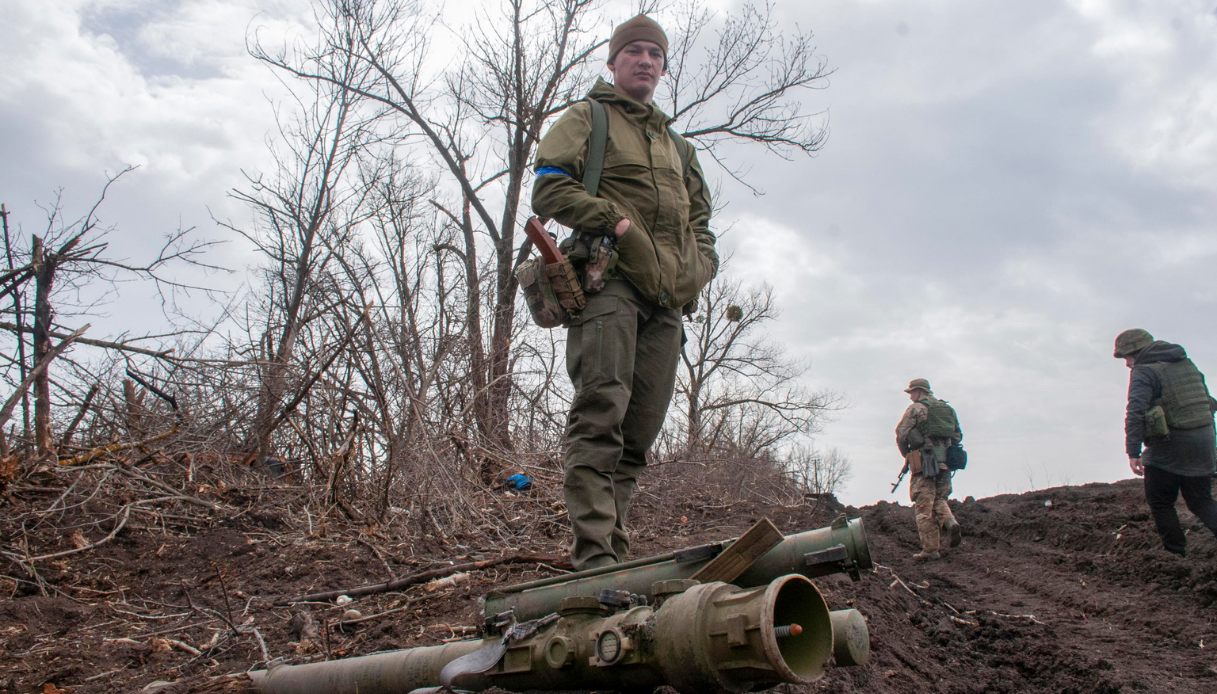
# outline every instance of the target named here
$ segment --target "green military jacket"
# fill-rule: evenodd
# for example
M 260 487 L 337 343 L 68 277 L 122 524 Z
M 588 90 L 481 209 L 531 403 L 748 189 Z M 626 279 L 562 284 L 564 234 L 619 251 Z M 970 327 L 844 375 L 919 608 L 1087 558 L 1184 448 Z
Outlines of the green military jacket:
M 652 105 L 643 104 L 615 91 L 610 83 L 599 79 L 588 96 L 606 105 L 609 126 L 604 166 L 597 197 L 589 196 L 582 183 L 591 129 L 591 106 L 584 101 L 572 105 L 546 133 L 538 148 L 532 208 L 537 215 L 554 219 L 561 224 L 582 231 L 610 233 L 623 216 L 631 221 L 630 230 L 619 240 L 616 273 L 630 281 L 647 300 L 677 310 L 694 301 L 699 291 L 716 274 L 719 262 L 709 224 L 712 209 L 709 193 L 693 147 L 688 147 L 690 160 L 687 170 L 667 129 L 671 119 Z

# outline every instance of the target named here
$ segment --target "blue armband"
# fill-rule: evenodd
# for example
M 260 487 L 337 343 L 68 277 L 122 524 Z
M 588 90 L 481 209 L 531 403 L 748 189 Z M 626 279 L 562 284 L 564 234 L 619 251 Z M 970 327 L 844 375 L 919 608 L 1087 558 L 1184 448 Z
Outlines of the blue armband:
M 548 166 L 536 168 L 535 172 L 536 176 L 553 175 L 560 175 L 572 178 L 574 178 L 572 174 L 558 167 Z

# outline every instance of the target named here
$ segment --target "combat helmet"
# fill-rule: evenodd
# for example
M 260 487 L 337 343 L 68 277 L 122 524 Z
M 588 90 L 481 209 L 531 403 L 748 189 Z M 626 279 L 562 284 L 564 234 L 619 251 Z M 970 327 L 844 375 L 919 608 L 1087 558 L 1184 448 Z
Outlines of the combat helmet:
M 1115 339 L 1113 357 L 1118 358 L 1124 358 L 1133 355 L 1152 344 L 1155 338 L 1147 331 L 1139 328 L 1122 331 Z

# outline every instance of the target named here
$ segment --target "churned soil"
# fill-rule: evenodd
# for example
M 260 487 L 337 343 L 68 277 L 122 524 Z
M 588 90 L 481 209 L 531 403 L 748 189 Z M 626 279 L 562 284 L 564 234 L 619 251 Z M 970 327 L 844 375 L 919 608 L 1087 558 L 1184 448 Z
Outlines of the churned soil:
M 30 509 L 47 507 L 55 492 L 50 487 L 15 486 L 0 500 L 4 555 L 0 557 L 0 692 L 174 692 L 247 691 L 245 671 L 265 667 L 267 661 L 308 662 L 475 636 L 479 625 L 477 597 L 491 588 L 560 572 L 566 532 L 561 522 L 528 516 L 532 509 L 553 507 L 514 497 L 525 533 L 497 544 L 482 538 L 449 537 L 429 543 L 397 541 L 389 526 L 374 528 L 288 516 L 271 490 L 250 498 L 237 491 L 214 492 L 215 509 L 202 521 L 129 524 L 104 543 L 105 525 L 73 544 L 53 535 L 70 535 L 71 515 L 65 508 L 62 526 L 31 520 Z M 778 692 L 950 692 L 1217 692 L 1217 541 L 1180 507 L 1189 535 L 1190 555 L 1182 559 L 1161 550 L 1135 480 L 951 502 L 965 530 L 964 544 L 939 561 L 915 564 L 916 534 L 908 504 L 883 503 L 863 508 L 843 508 L 827 497 L 796 505 L 726 504 L 686 495 L 677 502 L 644 485 L 636 510 L 635 545 L 639 557 L 736 536 L 764 516 L 789 533 L 827 525 L 839 512 L 864 519 L 875 569 L 856 582 L 843 575 L 816 579 L 831 608 L 858 608 L 868 619 L 873 660 L 865 667 L 835 668 L 815 684 L 778 686 Z M 361 596 L 344 605 L 331 598 L 275 603 L 319 591 L 345 589 L 410 576 L 420 577 L 411 585 Z M 13 556 L 41 556 L 58 547 L 77 548 L 74 553 L 35 562 L 36 579 Z

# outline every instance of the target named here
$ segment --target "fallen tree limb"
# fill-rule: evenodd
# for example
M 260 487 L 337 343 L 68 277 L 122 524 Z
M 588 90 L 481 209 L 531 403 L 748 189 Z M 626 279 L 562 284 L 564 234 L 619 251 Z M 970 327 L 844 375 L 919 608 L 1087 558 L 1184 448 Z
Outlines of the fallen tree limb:
M 172 356 L 173 349 L 159 350 L 138 347 L 125 342 L 118 342 L 87 338 L 81 338 L 74 334 L 70 335 L 57 331 L 50 330 L 47 334 L 52 338 L 74 340 L 80 344 L 161 358 L 168 358 Z M 21 326 L 13 323 L 0 321 L 0 329 L 18 333 L 32 333 L 33 329 L 25 326 Z
M 117 534 L 125 525 L 129 517 L 131 508 L 131 504 L 124 506 L 121 512 L 121 517 L 108 535 L 100 540 L 81 547 L 63 551 L 41 555 L 29 558 L 28 561 L 33 562 L 75 554 L 93 549 L 113 539 Z
M 61 466 L 74 466 L 90 462 L 100 457 L 113 454 L 125 450 L 140 448 L 165 440 L 176 434 L 179 428 L 179 424 L 175 423 L 173 427 L 166 431 L 135 442 L 116 442 L 97 447 L 84 453 L 74 456 L 60 459 L 57 463 Z
M 423 571 L 387 582 L 344 589 L 325 591 L 292 598 L 281 598 L 272 603 L 277 606 L 283 606 L 298 602 L 330 600 L 341 595 L 346 595 L 352 597 L 390 591 L 426 582 L 434 579 L 461 572 L 486 569 L 494 566 L 511 563 L 531 563 L 554 564 L 565 567 L 570 565 L 566 560 L 550 555 L 542 555 L 522 554 L 451 565 Z
M 86 324 L 69 335 L 63 338 L 59 344 L 51 348 L 26 376 L 0 409 L 0 429 L 4 426 L 12 414 L 13 410 L 24 394 L 32 385 L 35 380 L 44 372 L 51 362 L 63 352 L 89 328 L 91 324 Z

